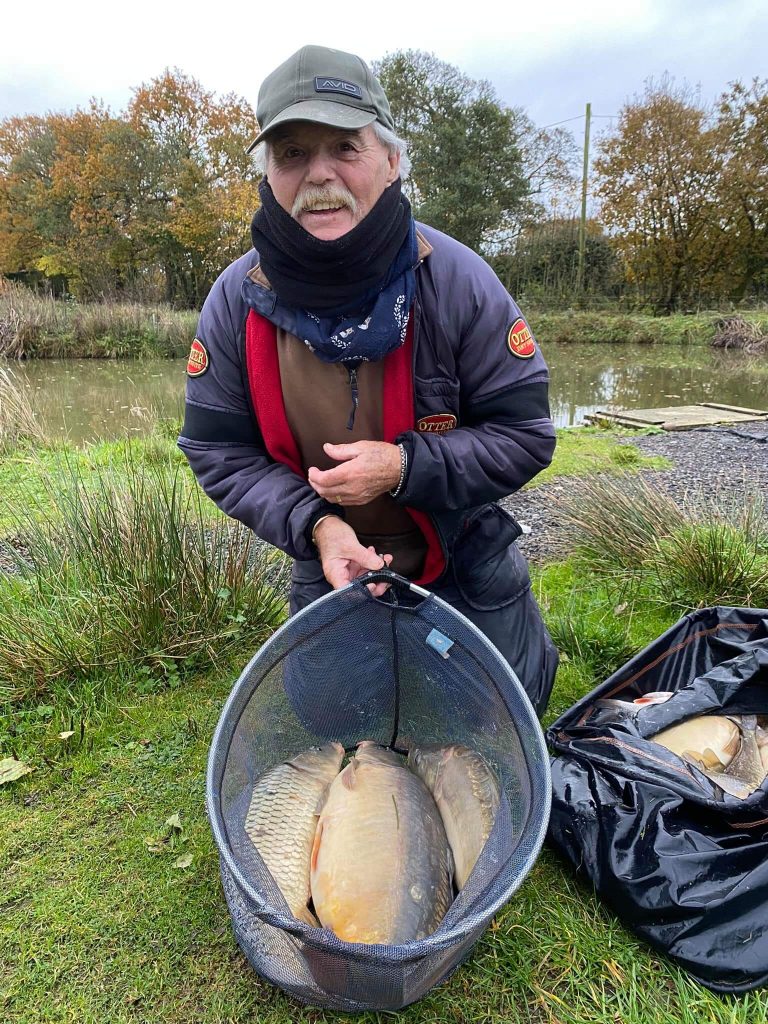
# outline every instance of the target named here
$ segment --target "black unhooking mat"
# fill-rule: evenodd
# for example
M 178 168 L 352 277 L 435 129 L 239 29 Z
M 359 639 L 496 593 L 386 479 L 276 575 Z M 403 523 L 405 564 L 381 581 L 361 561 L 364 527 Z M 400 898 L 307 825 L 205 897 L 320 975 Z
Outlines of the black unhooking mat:
M 768 782 L 744 800 L 726 794 L 701 771 L 647 738 L 689 717 L 710 713 L 768 713 L 768 610 L 714 607 L 689 614 L 558 719 L 546 734 L 557 755 L 552 762 L 553 796 L 549 837 L 578 870 L 589 876 L 598 892 L 630 930 L 663 952 L 709 989 L 737 994 L 768 982 Z M 636 716 L 615 705 L 595 705 L 600 697 L 631 701 L 645 693 L 674 690 L 676 694 L 665 703 L 644 706 Z

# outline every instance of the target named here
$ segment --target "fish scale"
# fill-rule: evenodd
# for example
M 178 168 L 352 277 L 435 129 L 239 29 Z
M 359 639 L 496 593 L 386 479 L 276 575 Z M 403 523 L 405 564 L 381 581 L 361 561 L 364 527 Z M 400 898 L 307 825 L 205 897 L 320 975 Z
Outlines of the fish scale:
M 319 807 L 330 784 L 338 773 L 344 754 L 344 748 L 338 743 L 330 743 L 301 753 L 291 760 L 275 766 L 256 782 L 244 824 L 245 831 L 280 889 L 292 914 L 301 921 L 317 926 L 317 921 L 308 909 L 310 894 L 310 860 Z
M 319 821 L 312 856 L 311 885 L 315 910 L 323 925 L 333 930 L 340 938 L 353 942 L 397 944 L 425 937 L 437 928 L 451 903 L 450 856 L 445 830 L 432 797 L 420 779 L 406 768 L 402 757 L 366 741 L 359 745 L 355 758 L 333 782 Z
M 443 820 L 453 859 L 456 885 L 459 890 L 464 886 L 493 828 L 500 801 L 500 788 L 498 780 L 482 756 L 477 752 L 459 744 L 442 747 L 427 746 L 419 748 L 415 747 L 409 753 L 408 764 L 424 782 L 434 797 Z

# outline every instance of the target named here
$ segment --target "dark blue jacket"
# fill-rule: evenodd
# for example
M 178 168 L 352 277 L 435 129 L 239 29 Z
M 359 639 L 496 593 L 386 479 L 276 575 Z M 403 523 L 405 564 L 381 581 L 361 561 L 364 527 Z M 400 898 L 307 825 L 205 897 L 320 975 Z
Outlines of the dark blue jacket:
M 433 249 L 416 270 L 417 287 L 413 310 L 413 428 L 398 436 L 408 451 L 408 476 L 397 502 L 430 515 L 447 561 L 459 551 L 453 544 L 472 524 L 485 523 L 477 542 L 487 551 L 487 539 L 514 540 L 514 528 L 502 509 L 487 504 L 514 492 L 550 463 L 556 442 L 547 404 L 547 366 L 518 308 L 485 261 L 461 243 L 425 225 L 417 228 Z M 185 423 L 179 441 L 202 488 L 224 512 L 248 525 L 257 535 L 299 560 L 316 558 L 310 532 L 319 515 L 340 510 L 317 495 L 305 478 L 269 455 L 253 411 L 245 366 L 245 330 L 251 289 L 260 287 L 245 276 L 259 261 L 254 249 L 233 263 L 218 278 L 202 309 L 197 336 L 206 351 L 206 370 L 188 379 Z M 456 416 L 456 428 L 443 432 L 430 431 L 446 414 Z

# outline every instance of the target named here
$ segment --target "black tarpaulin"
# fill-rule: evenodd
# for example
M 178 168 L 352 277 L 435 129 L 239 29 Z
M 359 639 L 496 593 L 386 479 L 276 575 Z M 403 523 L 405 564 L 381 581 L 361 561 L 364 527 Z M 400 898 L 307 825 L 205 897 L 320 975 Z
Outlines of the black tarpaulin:
M 689 614 L 559 718 L 546 734 L 557 755 L 552 762 L 553 800 L 549 837 L 577 869 L 591 879 L 597 891 L 630 930 L 666 954 L 708 988 L 722 992 L 742 992 L 768 983 L 768 782 L 743 800 L 725 793 L 701 771 L 650 739 L 657 732 L 691 717 L 709 713 L 768 714 L 768 610 L 716 607 Z M 672 690 L 675 695 L 665 703 L 641 707 L 595 703 L 606 698 L 629 702 L 646 693 Z

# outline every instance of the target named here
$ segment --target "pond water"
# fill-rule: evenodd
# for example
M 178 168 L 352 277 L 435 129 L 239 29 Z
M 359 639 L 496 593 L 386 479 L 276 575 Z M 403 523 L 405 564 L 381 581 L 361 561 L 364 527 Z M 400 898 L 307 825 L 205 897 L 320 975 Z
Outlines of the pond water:
M 580 425 L 586 414 L 608 407 L 630 409 L 688 404 L 709 401 L 752 408 L 768 408 L 768 360 L 701 347 L 607 345 L 591 344 L 548 344 L 544 349 L 551 373 L 550 398 L 553 418 L 558 426 Z M 69 436 L 74 442 L 142 433 L 156 416 L 182 418 L 186 360 L 103 361 L 99 360 L 42 360 L 7 365 L 31 391 L 52 436 Z

